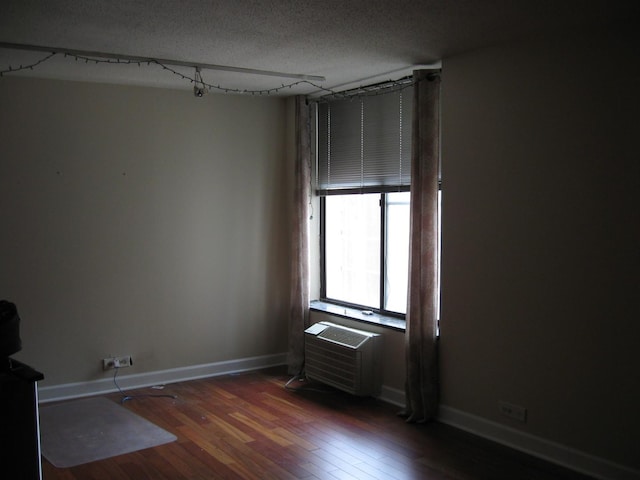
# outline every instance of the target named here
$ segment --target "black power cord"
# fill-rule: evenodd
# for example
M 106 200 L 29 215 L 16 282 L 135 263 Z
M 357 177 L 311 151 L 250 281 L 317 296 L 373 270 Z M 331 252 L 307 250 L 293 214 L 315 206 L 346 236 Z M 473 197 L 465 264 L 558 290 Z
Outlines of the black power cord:
M 114 384 L 122 396 L 121 400 L 121 404 L 123 404 L 127 401 L 135 398 L 148 397 L 161 397 L 177 399 L 177 395 L 165 394 L 148 394 L 128 395 L 121 389 L 116 380 L 120 367 L 114 367 L 115 370 L 113 380 Z

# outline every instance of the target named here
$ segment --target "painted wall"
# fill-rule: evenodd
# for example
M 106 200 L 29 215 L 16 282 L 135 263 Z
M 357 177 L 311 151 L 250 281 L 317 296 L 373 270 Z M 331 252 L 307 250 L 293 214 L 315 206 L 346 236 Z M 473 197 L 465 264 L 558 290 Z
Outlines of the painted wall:
M 638 150 L 640 98 L 640 71 L 635 38 L 622 29 L 614 34 L 593 30 L 582 35 L 534 40 L 460 55 L 443 61 L 443 234 L 441 356 L 443 404 L 623 465 L 639 468 L 638 446 L 640 442 L 640 364 L 638 352 L 640 308 L 638 303 L 640 172 Z M 526 425 L 498 414 L 499 399 L 528 408 Z
M 100 359 L 112 355 L 132 354 L 135 366 L 120 373 L 124 375 L 286 352 L 289 269 L 290 152 L 287 144 L 286 100 L 212 94 L 197 100 L 188 89 L 184 91 L 4 77 L 0 82 L 0 222 L 0 297 L 16 302 L 20 314 L 23 351 L 14 356 L 45 373 L 44 386 L 104 378 Z

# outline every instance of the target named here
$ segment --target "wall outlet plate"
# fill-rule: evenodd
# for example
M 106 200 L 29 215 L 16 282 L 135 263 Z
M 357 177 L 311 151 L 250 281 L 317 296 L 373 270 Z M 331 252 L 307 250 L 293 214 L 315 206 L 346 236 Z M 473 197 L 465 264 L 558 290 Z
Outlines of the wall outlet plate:
M 103 359 L 103 370 L 107 370 L 115 368 L 119 368 L 128 367 L 132 365 L 132 359 L 131 355 L 123 355 L 125 356 L 112 357 L 108 357 Z
M 516 420 L 521 422 L 526 423 L 527 419 L 527 409 L 522 406 L 512 404 L 508 402 L 503 401 L 499 401 L 499 409 L 501 414 L 505 416 Z

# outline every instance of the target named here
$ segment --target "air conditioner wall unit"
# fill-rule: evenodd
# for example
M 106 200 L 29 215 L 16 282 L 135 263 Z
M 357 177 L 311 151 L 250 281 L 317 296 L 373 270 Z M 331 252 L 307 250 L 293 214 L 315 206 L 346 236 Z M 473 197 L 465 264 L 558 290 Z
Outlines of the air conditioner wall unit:
M 319 381 L 358 396 L 376 396 L 380 394 L 382 376 L 381 369 L 382 335 L 350 328 L 328 322 L 323 321 L 315 324 L 305 330 L 305 371 L 308 379 Z

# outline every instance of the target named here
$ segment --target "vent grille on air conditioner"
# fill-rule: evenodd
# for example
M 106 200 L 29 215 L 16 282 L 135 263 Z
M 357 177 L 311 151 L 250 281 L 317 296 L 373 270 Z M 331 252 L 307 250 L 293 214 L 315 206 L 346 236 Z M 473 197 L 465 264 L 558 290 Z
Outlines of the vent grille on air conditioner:
M 318 336 L 335 342 L 347 347 L 356 348 L 363 344 L 370 337 L 360 332 L 354 330 L 350 330 L 336 326 L 330 326 L 320 333 Z
M 305 332 L 305 366 L 306 376 L 310 379 L 317 380 L 356 395 L 366 396 L 379 394 L 381 379 L 379 362 L 382 337 L 378 334 L 357 330 L 326 322 L 319 322 L 308 328 Z

